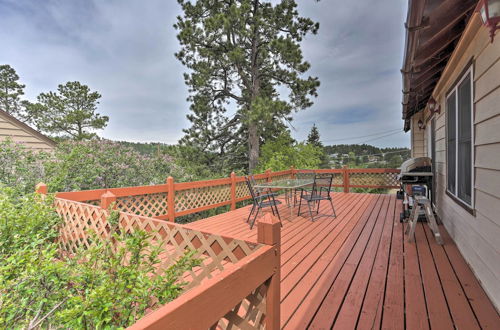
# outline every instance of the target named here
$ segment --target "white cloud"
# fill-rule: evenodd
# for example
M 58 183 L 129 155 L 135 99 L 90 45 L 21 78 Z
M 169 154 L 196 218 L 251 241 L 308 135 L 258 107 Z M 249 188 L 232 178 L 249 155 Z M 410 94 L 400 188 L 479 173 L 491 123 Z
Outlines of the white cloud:
M 12 64 L 26 85 L 26 96 L 32 100 L 41 92 L 55 89 L 58 84 L 71 80 L 79 80 L 103 94 L 99 111 L 111 117 L 109 125 L 100 135 L 119 140 L 176 142 L 182 135 L 182 128 L 189 126 L 186 116 L 189 106 L 186 101 L 187 91 L 182 75 L 184 68 L 172 55 L 179 49 L 173 24 L 180 11 L 176 1 L 162 0 L 135 1 L 131 0 L 94 1 L 32 0 L 0 0 L 0 63 Z M 304 56 L 312 64 L 311 75 L 318 75 L 322 83 L 314 107 L 296 115 L 294 136 L 300 140 L 306 137 L 312 123 L 316 122 L 325 141 L 358 134 L 363 135 L 383 130 L 402 127 L 401 114 L 401 80 L 399 70 L 402 62 L 404 6 L 400 1 L 390 0 L 372 2 L 318 1 L 299 1 L 299 12 L 320 22 L 320 33 L 316 36 L 308 36 L 304 43 Z M 408 139 L 398 135 L 374 142 L 380 145 L 409 145 Z M 349 111 L 362 120 L 348 120 Z

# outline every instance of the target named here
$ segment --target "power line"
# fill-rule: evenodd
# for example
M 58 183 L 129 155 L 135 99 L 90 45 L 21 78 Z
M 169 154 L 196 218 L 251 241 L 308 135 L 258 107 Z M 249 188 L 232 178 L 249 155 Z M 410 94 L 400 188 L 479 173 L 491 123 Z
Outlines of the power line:
M 401 133 L 404 131 L 402 130 L 399 131 L 391 133 L 378 137 L 371 139 L 368 140 L 360 144 L 365 144 L 365 143 L 380 139 L 385 137 L 390 136 Z
M 322 140 L 322 142 L 345 141 L 343 140 L 354 140 L 356 139 L 368 137 L 375 136 L 388 133 L 389 132 L 402 131 L 404 130 L 399 128 L 397 129 L 387 130 L 380 132 L 367 135 L 353 137 L 337 139 L 326 140 Z

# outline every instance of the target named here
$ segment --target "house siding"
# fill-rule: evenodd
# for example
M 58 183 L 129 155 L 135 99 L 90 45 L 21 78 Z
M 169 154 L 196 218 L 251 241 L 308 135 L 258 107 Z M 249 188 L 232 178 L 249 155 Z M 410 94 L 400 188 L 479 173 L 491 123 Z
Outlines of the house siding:
M 50 151 L 54 149 L 54 145 L 49 143 L 43 139 L 37 136 L 28 130 L 23 127 L 23 125 L 19 125 L 13 120 L 4 114 L 0 113 L 0 141 L 3 141 L 9 138 L 13 141 L 20 143 L 36 151 Z
M 436 204 L 436 212 L 496 307 L 500 310 L 500 137 L 500 36 L 498 32 L 494 44 L 490 43 L 489 32 L 481 23 L 476 13 L 469 23 L 434 91 L 433 95 L 441 107 L 441 113 L 436 115 L 435 139 L 436 155 L 434 162 L 437 171 Z M 473 209 L 472 213 L 461 206 L 446 193 L 446 108 L 445 103 L 446 95 L 469 65 L 473 65 L 474 113 L 474 176 Z M 415 132 L 415 138 L 421 135 L 426 140 L 429 135 Z M 416 145 L 415 154 L 426 153 Z M 428 146 L 430 141 L 425 141 L 422 146 Z M 424 113 L 429 119 L 430 115 L 426 110 Z

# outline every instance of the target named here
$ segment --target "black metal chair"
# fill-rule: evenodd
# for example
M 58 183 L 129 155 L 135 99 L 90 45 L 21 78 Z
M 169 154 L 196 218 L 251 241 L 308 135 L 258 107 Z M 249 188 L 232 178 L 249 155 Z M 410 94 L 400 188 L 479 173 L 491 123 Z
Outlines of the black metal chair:
M 314 179 L 315 175 L 315 171 L 313 170 L 301 170 L 295 174 L 295 178 L 304 180 L 307 179 Z M 303 189 L 310 192 L 312 189 L 312 185 L 308 186 L 302 187 L 294 189 L 293 193 L 294 197 L 294 207 L 297 203 L 297 196 L 298 194 L 299 196 Z
M 281 226 L 283 226 L 281 220 L 277 206 L 282 203 L 278 200 L 275 200 L 275 195 L 277 194 L 271 193 L 263 193 L 262 191 L 258 192 L 255 189 L 252 183 L 252 179 L 246 176 L 246 183 L 252 197 L 253 203 L 252 207 L 247 219 L 247 223 L 251 223 L 250 224 L 250 229 L 252 229 L 257 217 L 260 210 L 265 207 L 271 207 L 271 212 L 272 210 L 273 215 L 277 215 L 280 222 Z M 255 213 L 253 220 L 250 222 L 251 215 Z
M 303 190 L 301 192 L 298 214 L 300 217 L 301 211 L 302 200 L 306 200 L 311 220 L 311 221 L 315 221 L 313 214 L 314 203 L 317 203 L 316 215 L 317 217 L 326 216 L 330 215 L 319 215 L 319 209 L 321 200 L 327 200 L 329 201 L 333 211 L 333 217 L 336 218 L 336 214 L 331 195 L 332 183 L 334 174 L 316 174 L 314 178 L 314 182 L 311 191 Z

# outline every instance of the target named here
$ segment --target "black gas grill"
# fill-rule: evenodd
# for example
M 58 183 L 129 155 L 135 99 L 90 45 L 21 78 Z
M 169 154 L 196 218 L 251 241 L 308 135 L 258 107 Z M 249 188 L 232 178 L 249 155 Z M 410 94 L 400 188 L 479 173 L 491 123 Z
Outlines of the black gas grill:
M 409 217 L 411 208 L 413 207 L 414 195 L 422 195 L 430 199 L 432 204 L 433 200 L 432 191 L 433 180 L 432 163 L 429 157 L 410 158 L 407 161 L 403 162 L 400 168 L 401 171 L 398 177 L 400 184 L 400 190 L 397 194 L 398 198 L 404 200 L 403 205 L 403 211 L 400 216 L 400 220 L 403 221 Z

